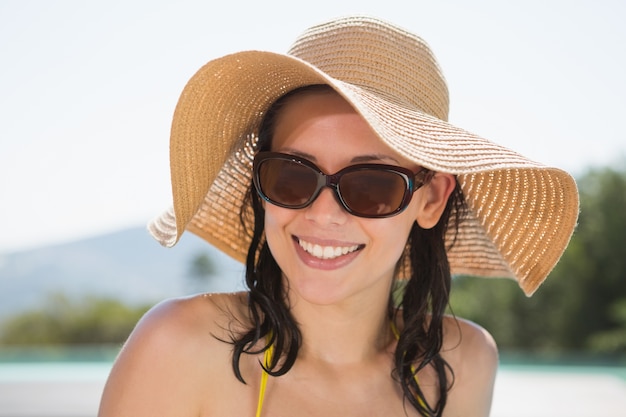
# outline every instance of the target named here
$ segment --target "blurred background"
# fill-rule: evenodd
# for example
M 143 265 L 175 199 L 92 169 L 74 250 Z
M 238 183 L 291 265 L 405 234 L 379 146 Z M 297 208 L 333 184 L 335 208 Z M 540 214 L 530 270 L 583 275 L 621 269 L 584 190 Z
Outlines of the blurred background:
M 392 21 L 422 36 L 436 53 L 450 86 L 452 123 L 512 148 L 540 162 L 565 169 L 577 179 L 581 195 L 581 211 L 578 229 L 559 264 L 532 298 L 526 298 L 513 281 L 456 277 L 450 307 L 455 314 L 477 321 L 493 334 L 501 350 L 502 363 L 494 400 L 493 416 L 618 416 L 626 409 L 626 135 L 622 121 L 626 110 L 626 26 L 626 3 L 611 0 L 498 2 L 494 1 L 318 1 L 307 5 L 284 1 L 214 3 L 205 1 L 0 1 L 0 243 L 0 416 L 94 416 L 104 380 L 119 348 L 143 312 L 162 299 L 205 291 L 243 290 L 243 267 L 190 234 L 173 249 L 163 249 L 149 237 L 144 225 L 170 205 L 168 154 L 169 126 L 178 95 L 191 75 L 208 60 L 239 50 L 256 49 L 284 52 L 303 29 L 327 19 L 352 13 L 365 13 Z

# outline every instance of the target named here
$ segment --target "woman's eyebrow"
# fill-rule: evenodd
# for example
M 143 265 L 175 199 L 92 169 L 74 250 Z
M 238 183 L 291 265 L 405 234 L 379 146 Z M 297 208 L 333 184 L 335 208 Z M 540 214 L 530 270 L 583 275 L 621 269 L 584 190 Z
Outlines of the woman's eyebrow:
M 391 155 L 383 154 L 366 154 L 353 157 L 350 162 L 354 164 L 359 163 L 366 163 L 388 161 L 399 165 L 399 161 Z M 276 150 L 279 152 L 285 153 L 309 160 L 312 162 L 317 162 L 317 158 L 311 154 L 287 147 Z
M 395 158 L 389 155 L 383 154 L 365 154 L 367 155 L 362 155 L 354 157 L 350 162 L 357 163 L 362 163 L 380 161 L 389 161 L 399 165 L 399 161 Z
M 279 152 L 284 153 L 306 159 L 313 162 L 316 162 L 316 157 L 312 155 L 305 152 L 299 151 L 295 149 L 289 148 L 283 148 L 276 150 Z

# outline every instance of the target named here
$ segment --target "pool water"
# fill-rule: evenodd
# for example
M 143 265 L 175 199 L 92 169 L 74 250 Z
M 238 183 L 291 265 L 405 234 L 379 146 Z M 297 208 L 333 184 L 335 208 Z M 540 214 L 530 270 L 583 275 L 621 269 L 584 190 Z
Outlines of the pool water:
M 594 366 L 555 366 L 524 364 L 502 364 L 496 381 L 491 417 L 626 417 L 626 367 Z M 87 360 L 83 358 L 75 361 L 0 361 L 0 417 L 95 417 L 103 387 L 112 365 L 113 359 Z

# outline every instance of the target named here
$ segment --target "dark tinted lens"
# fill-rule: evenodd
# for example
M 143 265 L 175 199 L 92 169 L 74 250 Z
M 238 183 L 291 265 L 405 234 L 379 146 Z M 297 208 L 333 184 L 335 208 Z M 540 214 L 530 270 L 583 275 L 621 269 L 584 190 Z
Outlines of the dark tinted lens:
M 276 159 L 268 159 L 263 161 L 259 168 L 259 177 L 261 189 L 263 193 L 269 200 L 280 205 L 296 207 L 305 206 L 309 201 L 315 192 L 317 185 L 317 173 L 312 169 L 299 163 L 288 160 Z
M 398 173 L 391 171 L 368 169 L 364 169 L 345 173 L 341 178 L 339 185 L 339 189 L 342 197 L 348 207 L 356 214 L 368 216 L 380 216 L 392 213 L 399 209 L 405 197 L 407 190 L 406 182 L 403 176 Z

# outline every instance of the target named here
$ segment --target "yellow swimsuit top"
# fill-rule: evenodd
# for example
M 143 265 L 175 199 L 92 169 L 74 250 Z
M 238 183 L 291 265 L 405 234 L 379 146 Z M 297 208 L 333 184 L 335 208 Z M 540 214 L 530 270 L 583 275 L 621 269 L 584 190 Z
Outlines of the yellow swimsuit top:
M 261 381 L 259 390 L 259 394 L 257 406 L 256 417 L 261 417 L 262 409 L 268 377 L 268 373 L 263 368 L 262 370 Z M 270 345 L 264 354 L 264 362 L 266 367 L 269 367 L 273 356 L 273 345 Z M 397 340 L 399 337 L 399 333 L 394 324 L 392 322 L 391 327 L 393 332 Z M 412 366 L 411 368 L 413 373 L 415 374 L 415 368 Z M 421 398 L 417 400 L 421 403 L 420 404 L 424 405 Z M 417 381 L 417 375 L 415 375 L 416 383 Z
M 256 417 L 260 417 L 261 415 L 265 392 L 268 378 L 268 374 L 265 370 L 265 368 L 262 369 L 261 382 L 259 392 L 258 404 L 257 405 Z M 269 367 L 273 354 L 273 349 L 274 351 L 273 345 L 270 345 L 264 354 L 264 362 L 266 367 Z

